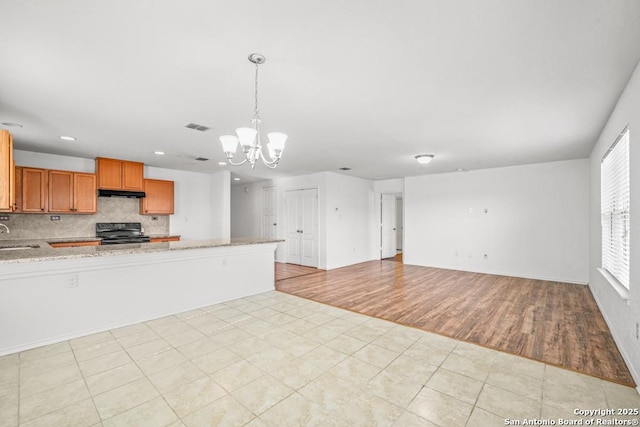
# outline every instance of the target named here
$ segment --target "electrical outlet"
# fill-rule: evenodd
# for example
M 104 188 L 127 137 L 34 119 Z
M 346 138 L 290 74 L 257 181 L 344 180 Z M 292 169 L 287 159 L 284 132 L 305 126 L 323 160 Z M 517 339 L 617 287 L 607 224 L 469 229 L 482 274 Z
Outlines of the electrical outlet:
M 0 215 L 0 221 L 9 221 L 10 219 L 9 215 Z
M 60 219 L 61 219 L 59 215 L 52 215 L 51 217 L 50 215 L 50 220 L 53 221 L 60 221 Z
M 639 340 L 640 338 L 640 322 L 636 322 L 636 326 L 635 331 L 636 339 Z
M 151 220 L 156 221 L 158 220 L 158 216 L 153 216 L 152 215 Z
M 69 280 L 67 284 L 67 288 L 77 288 L 78 286 L 78 278 L 77 274 L 73 274 L 69 279 Z

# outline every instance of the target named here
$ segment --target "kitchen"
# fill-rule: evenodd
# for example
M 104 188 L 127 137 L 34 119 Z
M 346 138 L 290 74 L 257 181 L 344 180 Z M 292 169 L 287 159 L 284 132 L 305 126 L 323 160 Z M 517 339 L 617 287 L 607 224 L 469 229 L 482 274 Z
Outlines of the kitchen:
M 219 227 L 216 235 L 211 234 L 216 222 L 200 227 L 192 222 L 184 229 L 191 238 L 183 238 L 169 222 L 174 210 L 173 195 L 174 181 L 156 178 L 165 176 L 161 170 L 147 169 L 142 164 L 114 159 L 91 160 L 7 150 L 8 165 L 17 164 L 15 176 L 10 173 L 11 167 L 2 169 L 16 195 L 11 208 L 0 214 L 7 229 L 0 234 L 0 261 L 3 265 L 0 284 L 4 296 L 1 309 L 3 326 L 0 336 L 0 354 L 7 354 L 67 339 L 273 289 L 273 268 L 275 241 L 232 239 Z M 53 203 L 47 179 L 56 179 L 63 166 L 69 175 L 93 178 L 90 182 L 104 189 L 91 188 L 83 194 L 88 196 L 88 213 L 61 213 L 60 207 Z M 220 177 L 218 184 L 229 183 L 228 174 L 195 181 L 194 173 L 168 173 L 190 179 L 178 181 L 174 191 L 179 195 L 183 189 L 198 203 L 213 198 L 213 184 Z M 122 183 L 109 183 L 108 177 L 124 177 L 122 170 L 135 170 L 135 175 L 125 177 L 126 192 L 122 190 Z M 170 192 L 155 199 L 153 183 Z M 119 237 L 125 237 L 125 244 L 100 245 L 102 239 L 116 244 Z M 189 187 L 212 192 L 195 197 Z M 35 186 L 24 177 L 42 177 Z M 251 273 L 242 267 L 248 262 L 256 268 Z M 1 131 L 9 148 L 9 132 Z M 25 209 L 45 213 L 13 213 Z M 119 168 L 114 175 L 109 167 L 115 164 Z M 186 208 L 176 203 L 176 212 Z M 70 209 L 78 209 L 78 204 L 70 203 Z M 198 214 L 191 206 L 185 206 L 189 211 Z M 183 216 L 185 222 L 196 218 Z M 30 193 L 34 188 L 38 190 L 36 196 Z M 34 317 L 35 312 L 48 314 Z

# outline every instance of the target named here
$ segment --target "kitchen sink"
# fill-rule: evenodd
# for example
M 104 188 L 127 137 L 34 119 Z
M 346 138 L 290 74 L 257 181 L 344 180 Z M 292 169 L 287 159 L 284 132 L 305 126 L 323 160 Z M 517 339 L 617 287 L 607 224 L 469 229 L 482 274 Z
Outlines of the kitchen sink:
M 36 249 L 41 247 L 38 245 L 22 245 L 18 246 L 0 246 L 0 251 L 4 251 L 23 250 Z

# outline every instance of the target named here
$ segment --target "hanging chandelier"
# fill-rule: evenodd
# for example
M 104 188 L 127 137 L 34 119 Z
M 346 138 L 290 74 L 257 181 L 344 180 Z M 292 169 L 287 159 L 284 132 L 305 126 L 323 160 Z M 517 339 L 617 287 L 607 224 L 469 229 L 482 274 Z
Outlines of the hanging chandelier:
M 286 134 L 278 132 L 271 132 L 267 134 L 269 142 L 267 145 L 268 153 L 268 157 L 263 154 L 260 133 L 260 127 L 261 121 L 258 109 L 258 67 L 265 62 L 266 58 L 262 55 L 258 53 L 252 53 L 248 58 L 255 66 L 255 99 L 254 114 L 251 120 L 253 127 L 239 128 L 235 130 L 237 135 L 226 135 L 220 136 L 222 147 L 228 161 L 232 165 L 237 166 L 249 163 L 254 170 L 256 162 L 260 159 L 269 168 L 276 168 L 282 155 L 287 137 Z M 233 159 L 239 143 L 246 158 L 239 162 L 234 162 Z

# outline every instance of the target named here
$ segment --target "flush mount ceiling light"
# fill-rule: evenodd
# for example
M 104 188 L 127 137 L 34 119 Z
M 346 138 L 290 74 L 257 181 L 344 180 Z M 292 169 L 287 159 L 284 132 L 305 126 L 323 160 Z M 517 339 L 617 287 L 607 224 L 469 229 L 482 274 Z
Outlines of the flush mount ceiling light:
M 19 123 L 9 122 L 2 122 L 2 125 L 8 127 L 18 127 L 22 128 L 24 126 Z
M 75 141 L 76 139 L 75 137 L 67 136 L 60 136 L 61 141 L 62 140 L 69 141 Z
M 236 166 L 242 165 L 248 162 L 253 170 L 259 158 L 269 168 L 276 168 L 282 155 L 287 137 L 285 133 L 275 132 L 268 133 L 267 136 L 270 142 L 267 145 L 269 154 L 268 158 L 263 154 L 260 133 L 260 126 L 261 122 L 258 109 L 258 67 L 265 62 L 266 58 L 262 55 L 258 53 L 254 53 L 248 56 L 249 61 L 255 64 L 255 99 L 254 114 L 251 120 L 253 127 L 240 128 L 236 129 L 237 136 L 233 135 L 224 135 L 220 137 L 223 150 L 230 164 Z M 237 149 L 239 143 L 246 158 L 240 162 L 235 162 L 232 160 Z
M 418 163 L 423 164 L 427 164 L 431 162 L 435 156 L 431 154 L 423 154 L 421 155 L 416 155 L 415 158 Z
M 155 151 L 154 153 L 155 155 L 164 156 L 166 153 L 162 151 Z

